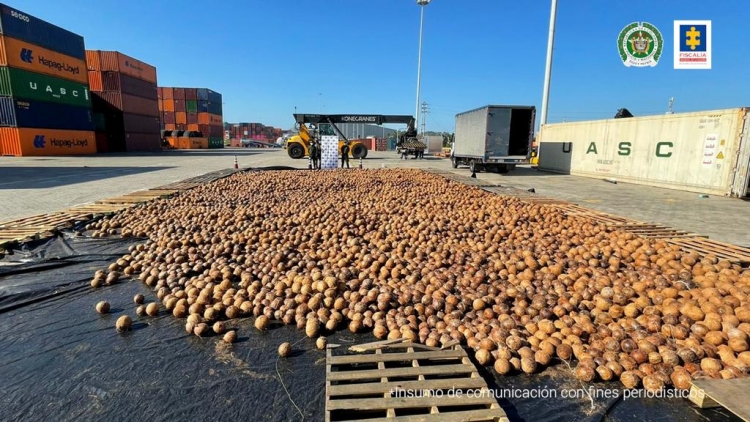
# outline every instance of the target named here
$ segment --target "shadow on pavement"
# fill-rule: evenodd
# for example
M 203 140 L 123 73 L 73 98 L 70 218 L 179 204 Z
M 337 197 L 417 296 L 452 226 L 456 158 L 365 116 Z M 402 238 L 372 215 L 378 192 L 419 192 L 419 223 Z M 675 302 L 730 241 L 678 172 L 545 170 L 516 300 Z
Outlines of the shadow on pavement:
M 104 179 L 119 177 L 173 168 L 168 166 L 154 167 L 48 167 L 5 167 L 0 167 L 0 190 L 11 189 L 28 189 L 51 188 Z

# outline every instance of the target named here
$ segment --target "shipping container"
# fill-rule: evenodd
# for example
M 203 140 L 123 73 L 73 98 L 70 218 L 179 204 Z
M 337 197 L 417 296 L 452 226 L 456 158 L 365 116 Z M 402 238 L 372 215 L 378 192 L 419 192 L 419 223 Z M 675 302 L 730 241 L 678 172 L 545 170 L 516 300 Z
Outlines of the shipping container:
M 84 37 L 74 33 L 6 5 L 0 3 L 0 34 L 16 38 L 56 52 L 83 60 L 85 59 Z
M 177 100 L 184 100 L 186 99 L 185 94 L 185 88 L 180 88 L 175 87 L 173 90 L 174 99 Z
M 219 137 L 209 137 L 208 140 L 208 147 L 209 149 L 213 149 L 224 148 L 224 142 L 223 138 Z
M 158 99 L 163 99 L 163 91 L 162 87 L 157 87 L 157 95 Z
M 173 99 L 164 99 L 163 102 L 163 110 L 166 112 L 174 112 L 175 110 L 175 104 Z
M 186 113 L 186 121 L 188 125 L 195 124 L 196 126 L 199 122 L 198 121 L 198 114 L 196 113 Z
M 186 100 L 186 112 L 192 113 L 196 113 L 198 112 L 197 107 L 197 100 Z
M 198 88 L 196 91 L 197 95 L 197 99 L 200 101 L 208 101 L 208 89 L 202 88 Z
M 91 108 L 49 102 L 18 99 L 11 97 L 0 97 L 0 126 L 30 128 L 94 131 L 94 126 Z
M 216 103 L 221 104 L 222 102 L 222 95 L 217 92 L 213 91 L 209 89 L 207 93 L 207 100 L 212 103 Z
M 84 84 L 88 84 L 88 76 L 85 61 L 81 59 L 64 55 L 35 45 L 6 36 L 0 36 L 0 66 L 8 66 L 28 71 L 40 73 L 51 76 L 75 81 Z
M 107 120 L 106 115 L 103 113 L 92 113 L 93 120 L 94 124 L 94 131 L 97 132 L 106 132 L 107 128 L 106 122 Z
M 221 115 L 209 114 L 209 124 L 212 125 L 223 126 L 223 120 Z
M 149 99 L 157 100 L 156 87 L 154 83 L 148 82 L 128 75 L 120 72 L 105 71 L 101 73 L 104 91 L 119 91 L 123 93 Z
M 159 132 L 155 133 L 125 133 L 125 148 L 127 152 L 146 151 L 158 151 L 162 149 L 161 144 L 161 138 Z
M 164 129 L 167 130 L 175 130 L 176 128 L 175 124 L 164 124 Z
M 95 154 L 97 152 L 94 131 L 75 131 L 28 128 L 0 128 L 0 141 L 4 155 L 23 156 L 49 156 Z
M 208 132 L 207 136 L 210 137 L 219 137 L 223 136 L 223 127 L 221 126 L 209 125 L 208 128 Z
M 187 130 L 190 131 L 194 131 L 196 132 L 200 131 L 200 125 L 196 124 L 188 124 L 187 126 Z
M 218 115 L 222 115 L 223 113 L 222 104 L 220 103 L 215 103 L 209 102 L 208 104 L 207 111 L 212 114 Z
M 163 112 L 163 101 L 160 97 L 158 100 L 158 108 L 160 112 Z
M 162 115 L 162 121 L 166 124 L 176 124 L 175 116 L 175 112 L 168 112 L 164 111 Z
M 42 101 L 78 106 L 90 107 L 91 103 L 88 86 L 83 84 L 59 78 L 55 78 L 50 76 L 7 67 L 0 67 L 0 95 Z
M 544 125 L 538 138 L 540 170 L 667 188 L 710 194 L 739 197 L 747 196 L 750 185 L 750 108 L 711 111 L 552 124 Z
M 185 124 L 176 124 L 175 126 L 175 130 L 187 130 L 187 125 Z
M 198 104 L 198 112 L 201 113 L 208 113 L 209 111 L 209 105 L 208 101 L 205 101 L 199 100 L 197 106 Z
M 210 124 L 211 119 L 208 113 L 198 113 L 198 123 L 202 125 L 206 125 Z
M 187 124 L 187 119 L 186 115 L 187 113 L 177 111 L 179 112 L 175 112 L 175 120 L 177 124 Z
M 102 131 L 96 131 L 95 134 L 96 145 L 97 153 L 106 153 L 111 152 L 108 147 L 107 138 L 107 134 Z
M 197 89 L 195 88 L 185 88 L 185 99 L 188 100 L 197 101 Z
M 95 50 L 86 50 L 85 52 L 86 58 L 86 62 L 87 70 L 101 72 L 101 60 L 100 56 L 99 51 Z
M 101 62 L 101 71 L 116 71 L 156 84 L 157 82 L 156 68 L 150 65 L 116 51 L 99 51 Z
M 186 112 L 186 108 L 185 101 L 186 100 L 174 99 L 174 105 L 175 111 L 180 112 Z
M 102 100 L 110 106 L 125 113 L 137 114 L 147 116 L 159 117 L 158 104 L 156 99 L 147 99 L 117 92 L 101 92 L 97 93 L 92 93 L 92 104 L 95 111 L 100 112 L 103 105 L 106 108 L 98 98 Z
M 91 92 L 102 92 L 103 90 L 102 76 L 101 72 L 93 71 L 88 71 L 89 85 Z
M 174 99 L 174 92 L 172 87 L 162 87 L 162 91 L 163 99 Z
M 147 133 L 151 134 L 160 132 L 160 119 L 157 117 L 145 116 L 123 113 L 123 120 L 124 132 L 128 133 L 132 132 L 137 133 Z

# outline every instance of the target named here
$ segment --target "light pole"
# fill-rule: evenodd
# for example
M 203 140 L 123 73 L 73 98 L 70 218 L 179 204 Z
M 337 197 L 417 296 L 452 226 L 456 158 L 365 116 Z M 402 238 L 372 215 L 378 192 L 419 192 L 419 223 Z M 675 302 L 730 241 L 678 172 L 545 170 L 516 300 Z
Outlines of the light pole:
M 551 74 L 553 51 L 555 26 L 556 16 L 557 0 L 552 0 L 549 31 L 548 40 L 547 55 L 545 73 L 544 87 L 542 103 L 542 113 L 541 117 L 540 128 L 547 123 L 548 105 Z
M 417 127 L 419 119 L 420 103 L 421 75 L 421 67 L 422 45 L 423 24 L 424 16 L 424 12 L 425 6 L 429 4 L 432 0 L 417 0 L 417 4 L 419 5 L 421 10 L 420 25 L 419 41 L 418 64 L 417 87 L 416 99 L 415 114 L 415 126 Z

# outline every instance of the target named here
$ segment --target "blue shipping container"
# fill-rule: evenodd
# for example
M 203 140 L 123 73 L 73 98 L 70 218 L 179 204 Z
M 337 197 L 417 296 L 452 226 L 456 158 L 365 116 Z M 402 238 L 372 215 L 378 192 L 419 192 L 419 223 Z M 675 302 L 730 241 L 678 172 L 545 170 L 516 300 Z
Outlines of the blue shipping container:
M 198 88 L 197 91 L 197 99 L 203 101 L 208 101 L 208 89 L 204 88 Z
M 94 126 L 91 108 L 46 102 L 24 100 L 11 97 L 0 97 L 0 126 L 6 126 L 26 128 L 77 130 L 94 131 Z
M 213 114 L 220 115 L 224 114 L 222 112 L 222 104 L 220 103 L 208 102 L 208 113 Z
M 0 34 L 8 36 L 24 41 L 79 59 L 85 60 L 85 49 L 83 37 L 61 28 L 21 11 L 0 3 Z
M 208 113 L 209 111 L 209 105 L 208 101 L 205 101 L 202 100 L 198 101 L 198 110 L 199 114 L 201 112 Z
M 208 92 L 208 96 L 207 100 L 212 103 L 217 103 L 221 104 L 222 102 L 222 98 L 221 94 L 218 93 L 209 89 Z

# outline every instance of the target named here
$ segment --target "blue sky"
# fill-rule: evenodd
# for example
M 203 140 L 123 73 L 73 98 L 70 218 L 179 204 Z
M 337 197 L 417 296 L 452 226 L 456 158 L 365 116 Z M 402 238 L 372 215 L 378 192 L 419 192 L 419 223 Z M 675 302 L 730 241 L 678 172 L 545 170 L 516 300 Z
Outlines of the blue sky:
M 160 85 L 208 87 L 224 94 L 224 120 L 262 123 L 287 128 L 292 126 L 294 107 L 300 112 L 411 114 L 415 111 L 419 10 L 414 0 L 218 0 L 211 2 L 188 0 L 9 0 L 10 5 L 84 36 L 88 49 L 117 50 L 156 66 Z M 559 0 L 549 118 L 549 122 L 613 117 L 617 109 L 624 106 L 636 115 L 665 113 L 671 96 L 675 97 L 675 112 L 719 109 L 750 105 L 750 84 L 747 79 L 750 62 L 747 27 L 750 11 L 743 0 L 704 1 L 688 0 L 641 1 Z M 453 130 L 454 114 L 487 104 L 516 104 L 541 106 L 550 6 L 550 0 L 434 0 L 425 11 L 422 81 L 422 99 L 430 104 L 431 112 L 427 117 L 428 130 Z M 709 19 L 713 21 L 713 70 L 674 70 L 672 66 L 673 21 L 677 19 Z M 660 29 L 666 42 L 662 58 L 655 68 L 625 68 L 618 55 L 616 41 L 621 28 L 634 21 L 648 21 Z

